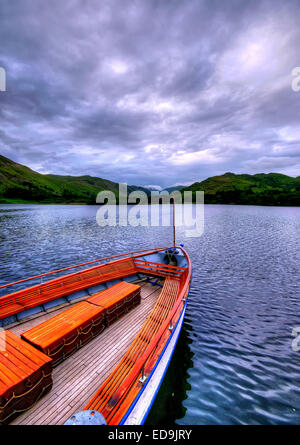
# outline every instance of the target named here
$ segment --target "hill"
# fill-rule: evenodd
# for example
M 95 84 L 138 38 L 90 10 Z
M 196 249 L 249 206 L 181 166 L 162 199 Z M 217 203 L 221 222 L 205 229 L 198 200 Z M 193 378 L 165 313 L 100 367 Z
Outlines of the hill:
M 113 182 L 105 179 L 88 176 L 81 176 L 77 177 L 46 174 L 41 174 L 32 170 L 5 157 L 0 155 L 0 203 L 18 203 L 22 202 L 39 203 L 78 203 L 95 204 L 97 195 L 100 191 L 109 190 L 114 192 L 118 198 L 118 183 Z M 146 191 L 143 187 L 128 186 L 128 192 L 140 189 Z
M 172 193 L 174 191 L 181 191 L 184 187 L 185 186 L 177 185 L 179 186 L 174 186 L 165 188 L 164 191 L 169 191 L 167 192 Z
M 118 199 L 119 184 L 110 180 L 88 176 L 66 176 L 47 174 L 41 174 L 0 155 L 0 203 L 76 203 L 95 204 L 97 195 L 100 191 L 109 190 L 115 193 Z M 201 182 L 197 182 L 184 189 L 180 186 L 167 188 L 170 193 L 174 189 L 183 191 L 192 190 L 194 197 L 197 190 L 203 190 L 205 194 L 205 203 L 232 204 L 281 205 L 300 206 L 300 177 L 294 178 L 279 173 L 259 174 L 252 175 L 244 174 L 225 173 L 224 175 L 211 177 Z M 149 196 L 151 192 L 146 188 L 135 186 L 128 186 L 128 193 L 137 190 L 143 190 Z
M 291 206 L 300 206 L 300 177 L 295 178 L 277 173 L 270 173 L 266 174 L 262 173 L 253 175 L 245 174 L 236 174 L 228 172 L 223 175 L 211 177 L 201 182 L 197 182 L 188 187 L 182 189 L 182 192 L 189 190 L 193 192 L 194 197 L 197 190 L 201 190 L 205 193 L 204 197 L 205 203 L 232 204 L 270 205 Z

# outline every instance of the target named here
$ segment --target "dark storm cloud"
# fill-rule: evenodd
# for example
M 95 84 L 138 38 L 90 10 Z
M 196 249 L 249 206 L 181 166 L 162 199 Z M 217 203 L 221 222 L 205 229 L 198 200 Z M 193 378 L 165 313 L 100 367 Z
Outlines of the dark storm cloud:
M 297 176 L 300 169 L 300 95 L 291 90 L 291 70 L 300 64 L 299 52 L 300 34 L 299 26 L 300 10 L 298 1 L 260 1 L 140 0 L 136 1 L 118 0 L 71 0 L 46 2 L 42 0 L 2 0 L 0 4 L 0 65 L 7 70 L 7 91 L 0 94 L 0 150 L 2 154 L 42 172 L 78 175 L 87 174 L 135 184 L 156 184 L 162 186 L 190 182 L 227 171 L 244 172 L 277 171 Z

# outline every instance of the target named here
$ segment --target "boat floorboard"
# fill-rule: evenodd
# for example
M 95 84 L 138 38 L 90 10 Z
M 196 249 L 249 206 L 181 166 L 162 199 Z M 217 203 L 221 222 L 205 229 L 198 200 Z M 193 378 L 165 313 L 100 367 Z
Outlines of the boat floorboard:
M 29 410 L 23 413 L 11 423 L 13 424 L 44 425 L 63 424 L 71 415 L 84 407 L 118 363 L 142 326 L 153 307 L 162 289 L 147 283 L 140 283 L 142 287 L 141 292 L 142 300 L 141 304 L 110 326 L 101 334 L 76 352 L 53 370 L 53 386 L 50 392 L 40 400 Z M 28 321 L 9 330 L 19 334 L 65 309 L 65 307 L 56 311 Z

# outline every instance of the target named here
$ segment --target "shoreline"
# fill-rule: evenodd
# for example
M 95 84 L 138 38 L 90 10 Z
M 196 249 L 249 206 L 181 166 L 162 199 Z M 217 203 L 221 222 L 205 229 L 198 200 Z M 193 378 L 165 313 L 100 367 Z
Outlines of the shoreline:
M 97 204 L 99 203 L 91 204 L 79 202 L 65 203 L 45 202 L 43 203 L 26 201 L 12 202 L 0 202 L 0 207 L 3 205 L 40 205 L 38 206 L 47 205 L 61 205 L 66 206 L 64 205 L 77 206 L 97 206 L 108 205 L 106 204 Z M 264 207 L 271 207 L 294 208 L 299 208 L 300 205 L 294 205 L 286 204 L 288 205 L 278 204 L 279 205 L 273 204 L 262 204 L 242 203 L 244 204 L 236 203 L 204 203 L 204 205 L 216 205 L 237 206 L 241 206 Z M 129 206 L 140 205 L 138 204 L 126 204 Z M 147 205 L 152 205 L 151 203 L 147 203 Z M 160 202 L 159 205 L 163 205 Z M 116 205 L 119 206 L 118 202 Z M 196 203 L 191 203 L 194 204 Z

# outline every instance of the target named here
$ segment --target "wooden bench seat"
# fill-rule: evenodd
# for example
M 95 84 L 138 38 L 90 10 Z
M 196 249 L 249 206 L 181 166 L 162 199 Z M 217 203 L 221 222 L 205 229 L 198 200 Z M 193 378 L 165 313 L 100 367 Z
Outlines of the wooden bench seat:
M 52 388 L 52 360 L 44 354 L 33 347 L 8 330 L 2 330 L 0 333 L 0 424 L 8 423 L 20 413 L 28 409 L 38 400 Z
M 71 294 L 98 284 L 106 282 L 110 280 L 118 279 L 136 273 L 136 268 L 132 258 L 127 258 L 110 263 L 105 264 L 71 274 L 25 289 L 0 297 L 0 320 L 11 316 L 36 306 L 42 305 L 48 302 Z
M 85 301 L 102 308 L 105 312 L 105 317 L 107 325 L 109 325 L 119 318 L 125 313 L 140 303 L 141 300 L 140 287 L 141 286 L 122 281 L 111 287 L 96 294 L 89 298 Z
M 22 334 L 21 338 L 45 353 L 53 359 L 53 365 L 55 366 L 80 347 L 85 343 L 104 330 L 105 324 L 104 310 L 101 308 L 83 301 L 38 325 Z
M 58 364 L 73 352 L 104 330 L 104 328 L 140 302 L 140 286 L 125 282 L 120 282 L 110 288 L 98 293 L 84 301 L 73 306 L 29 330 L 22 334 L 21 338 L 45 353 L 53 359 L 53 366 Z

